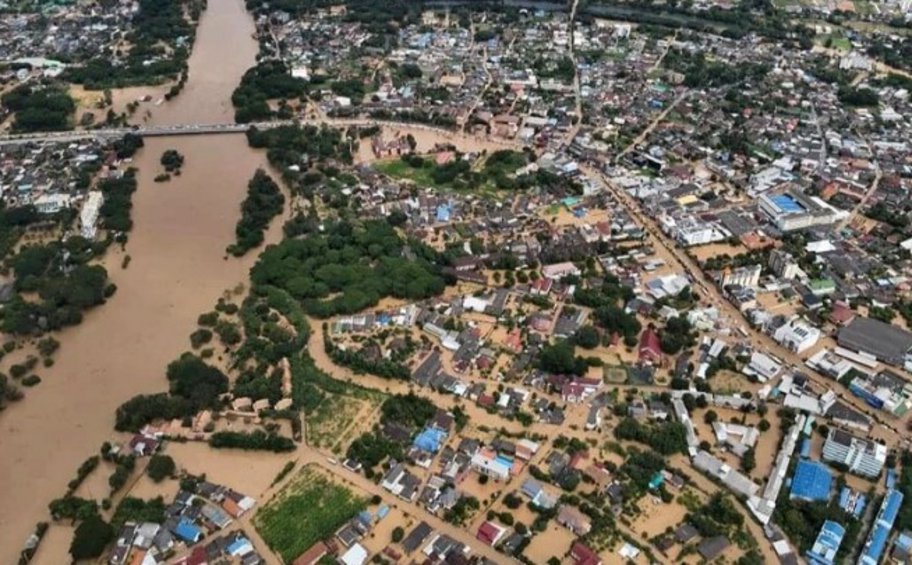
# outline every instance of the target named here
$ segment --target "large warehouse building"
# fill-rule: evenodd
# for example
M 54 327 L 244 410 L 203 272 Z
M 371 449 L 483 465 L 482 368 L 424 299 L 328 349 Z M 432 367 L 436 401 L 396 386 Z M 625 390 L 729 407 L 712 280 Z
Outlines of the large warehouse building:
M 912 356 L 910 352 L 912 348 L 912 333 L 903 329 L 875 319 L 858 316 L 848 325 L 840 330 L 838 336 L 838 343 L 841 347 L 855 351 L 872 355 L 882 362 L 909 369 L 912 365 Z
M 781 193 L 761 195 L 759 199 L 760 208 L 773 222 L 779 229 L 785 232 L 833 224 L 845 217 L 847 212 L 837 209 L 816 197 L 809 197 L 796 189 L 788 189 Z

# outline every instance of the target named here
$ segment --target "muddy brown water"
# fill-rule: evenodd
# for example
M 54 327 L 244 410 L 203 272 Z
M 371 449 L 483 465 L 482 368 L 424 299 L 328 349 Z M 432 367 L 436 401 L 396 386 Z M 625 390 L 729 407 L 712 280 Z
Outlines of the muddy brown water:
M 248 148 L 243 134 L 149 139 L 134 161 L 140 170 L 139 188 L 134 197 L 134 226 L 126 251 L 132 258 L 128 268 L 122 270 L 120 249 L 111 249 L 105 263 L 118 291 L 108 304 L 89 312 L 81 325 L 59 334 L 62 345 L 52 368 L 38 370 L 44 382 L 27 392 L 27 397 L 0 415 L 0 563 L 13 563 L 36 521 L 48 519 L 47 502 L 64 493 L 79 464 L 112 434 L 115 407 L 135 394 L 157 392 L 165 389 L 164 365 L 190 347 L 187 338 L 199 313 L 208 310 L 225 290 L 243 282 L 256 254 L 252 252 L 242 259 L 225 259 L 224 249 L 231 241 L 247 182 L 257 168 L 266 165 L 265 156 Z M 211 0 L 201 22 L 190 63 L 190 81 L 179 97 L 152 110 L 154 123 L 205 122 L 229 122 L 232 118 L 230 94 L 245 70 L 254 64 L 257 48 L 252 21 L 240 0 Z M 175 148 L 187 157 L 182 175 L 167 183 L 153 183 L 153 177 L 160 172 L 159 159 L 164 149 Z M 49 536 L 33 563 L 67 563 L 68 536 Z M 266 242 L 279 239 L 281 219 L 271 226 Z

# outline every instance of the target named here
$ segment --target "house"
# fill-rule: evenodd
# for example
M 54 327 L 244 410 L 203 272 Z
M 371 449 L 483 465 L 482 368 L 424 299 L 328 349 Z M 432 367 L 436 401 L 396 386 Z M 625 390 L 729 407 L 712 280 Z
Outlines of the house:
M 564 262 L 548 265 L 542 267 L 542 275 L 547 279 L 554 280 L 558 280 L 568 276 L 577 276 L 581 275 L 581 271 L 571 262 Z
M 558 515 L 556 519 L 558 523 L 577 535 L 582 536 L 586 535 L 591 529 L 591 522 L 588 517 L 575 507 L 567 505 L 562 505 L 559 509 Z
M 144 456 L 149 456 L 156 452 L 160 443 L 158 439 L 144 434 L 138 433 L 132 437 L 129 443 L 129 447 L 134 454 L 141 457 Z
M 553 280 L 546 278 L 539 278 L 531 283 L 530 288 L 530 293 L 534 296 L 543 296 L 549 294 L 552 288 L 553 284 Z
M 512 468 L 512 464 L 503 458 L 497 455 L 493 450 L 488 449 L 484 449 L 472 456 L 471 463 L 471 467 L 478 472 L 499 481 L 504 481 L 508 479 Z
M 602 561 L 599 557 L 597 553 L 581 542 L 577 541 L 573 543 L 570 552 L 570 556 L 574 561 L 574 565 L 602 565 Z
M 494 547 L 506 532 L 506 528 L 490 521 L 486 521 L 477 529 L 476 538 L 487 545 Z
M 583 402 L 597 391 L 601 383 L 592 383 L 593 379 L 579 379 L 565 384 L 561 387 L 561 397 L 564 402 L 576 404 Z
M 716 536 L 702 541 L 697 548 L 698 553 L 707 561 L 712 561 L 728 548 L 730 544 L 729 540 L 724 536 Z
M 356 543 L 345 552 L 344 554 L 339 557 L 339 562 L 345 565 L 362 565 L 368 560 L 369 552 L 361 545 Z
M 173 529 L 174 534 L 189 545 L 199 542 L 203 537 L 202 531 L 195 525 L 185 519 L 181 519 Z
M 421 480 L 407 471 L 402 463 L 396 463 L 384 476 L 381 481 L 381 486 L 390 492 L 408 501 L 414 501 L 418 494 L 418 488 L 421 484 Z
M 699 534 L 698 530 L 690 523 L 683 523 L 674 532 L 675 539 L 678 543 L 685 544 L 695 537 Z
M 329 553 L 329 548 L 324 542 L 319 541 L 293 561 L 292 565 L 316 565 L 323 557 Z
M 662 359 L 661 342 L 658 336 L 652 328 L 648 328 L 641 333 L 638 356 L 640 362 L 656 364 L 660 363 Z
M 422 521 L 404 538 L 401 544 L 407 553 L 412 553 L 420 547 L 433 531 L 431 527 L 427 523 Z

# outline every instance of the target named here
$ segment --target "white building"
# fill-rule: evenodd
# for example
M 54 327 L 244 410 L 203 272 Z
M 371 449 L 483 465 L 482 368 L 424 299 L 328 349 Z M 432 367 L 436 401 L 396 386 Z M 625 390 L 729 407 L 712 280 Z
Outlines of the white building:
M 545 278 L 553 280 L 558 280 L 566 276 L 579 276 L 582 272 L 571 262 L 565 262 L 548 265 L 542 267 L 542 274 Z
M 755 288 L 759 285 L 759 281 L 762 270 L 761 265 L 753 265 L 730 269 L 725 269 L 721 274 L 720 281 L 721 287 L 726 287 L 732 285 L 736 285 L 748 288 Z
M 38 212 L 42 214 L 53 214 L 58 212 L 61 210 L 70 206 L 70 198 L 68 195 L 59 193 L 49 193 L 47 194 L 43 194 L 34 200 L 33 204 Z
M 97 232 L 97 223 L 101 207 L 104 202 L 103 194 L 99 191 L 90 191 L 88 194 L 80 212 L 80 232 L 82 236 L 87 239 L 94 239 Z
M 799 276 L 800 268 L 792 255 L 787 252 L 779 250 L 773 250 L 770 255 L 770 269 L 780 278 L 787 280 L 791 280 Z
M 873 478 L 879 475 L 885 463 L 887 455 L 887 450 L 886 446 L 864 439 L 856 437 L 842 430 L 833 428 L 829 434 L 823 448 L 823 461 L 843 464 L 852 472 L 864 476 Z
M 822 335 L 819 329 L 808 324 L 798 318 L 794 318 L 785 324 L 776 329 L 772 336 L 774 340 L 781 345 L 796 353 L 801 353 L 814 346 Z
M 504 481 L 509 478 L 511 468 L 505 461 L 498 458 L 492 453 L 481 451 L 473 456 L 471 460 L 471 465 L 473 469 L 480 473 L 499 481 Z
M 752 352 L 749 364 L 742 371 L 749 376 L 755 376 L 760 382 L 764 382 L 775 377 L 781 369 L 781 364 L 769 356 L 759 351 Z

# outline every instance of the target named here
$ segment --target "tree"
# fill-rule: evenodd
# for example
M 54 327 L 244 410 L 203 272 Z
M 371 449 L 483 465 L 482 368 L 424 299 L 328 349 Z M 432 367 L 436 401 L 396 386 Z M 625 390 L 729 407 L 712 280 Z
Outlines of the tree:
M 167 172 L 177 172 L 182 166 L 184 162 L 184 156 L 174 149 L 168 149 L 163 154 L 160 160 L 161 163 Z
M 718 414 L 713 410 L 708 410 L 704 415 L 704 422 L 710 425 L 718 420 Z
M 593 349 L 599 345 L 600 337 L 597 329 L 589 324 L 578 329 L 574 337 L 574 341 L 577 346 L 587 349 Z
M 161 454 L 154 454 L 151 458 L 146 471 L 148 476 L 155 482 L 160 482 L 168 477 L 173 476 L 176 468 L 174 461 L 170 456 Z
M 74 560 L 93 559 L 100 556 L 109 542 L 113 539 L 115 533 L 111 525 L 97 515 L 92 515 L 84 520 L 76 527 L 69 551 Z
M 282 211 L 285 200 L 284 196 L 277 184 L 263 169 L 258 169 L 248 184 L 247 196 L 241 206 L 241 217 L 236 226 L 236 242 L 228 247 L 228 252 L 236 256 L 240 256 L 263 243 L 265 230 L 272 219 Z
M 404 538 L 405 532 L 401 526 L 397 526 L 392 530 L 391 538 L 393 543 L 398 543 Z
M 539 357 L 539 365 L 542 370 L 552 373 L 559 374 L 572 374 L 581 375 L 585 373 L 588 367 L 586 361 L 580 357 L 574 355 L 574 347 L 568 340 L 560 340 L 552 344 L 547 344 L 540 350 Z
M 213 407 L 217 405 L 219 395 L 228 391 L 228 378 L 219 369 L 206 364 L 202 359 L 190 353 L 185 353 L 178 359 L 169 364 L 167 370 L 167 377 L 170 383 L 170 391 L 172 395 L 178 396 L 188 399 L 198 408 Z
M 743 453 L 741 460 L 741 469 L 746 473 L 750 473 L 756 466 L 756 458 L 754 448 L 749 448 Z

